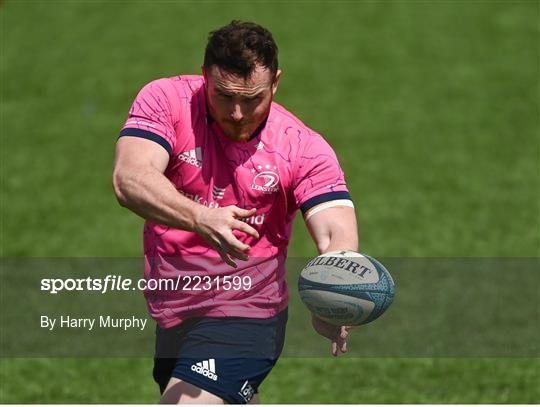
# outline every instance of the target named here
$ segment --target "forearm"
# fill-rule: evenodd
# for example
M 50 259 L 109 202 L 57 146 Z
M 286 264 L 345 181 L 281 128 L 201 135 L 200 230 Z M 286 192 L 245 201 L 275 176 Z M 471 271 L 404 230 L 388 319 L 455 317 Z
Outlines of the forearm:
M 341 206 L 326 209 L 313 216 L 307 223 L 308 229 L 316 244 L 318 252 L 321 254 L 334 251 L 343 250 L 347 250 L 358 251 L 358 242 L 357 223 L 354 208 Z
M 193 231 L 195 227 L 195 221 L 200 212 L 208 209 L 183 196 L 165 176 L 155 168 L 147 166 L 131 166 L 126 169 L 115 171 L 113 182 L 116 195 L 120 204 L 142 217 L 155 223 L 169 226 L 178 229 Z

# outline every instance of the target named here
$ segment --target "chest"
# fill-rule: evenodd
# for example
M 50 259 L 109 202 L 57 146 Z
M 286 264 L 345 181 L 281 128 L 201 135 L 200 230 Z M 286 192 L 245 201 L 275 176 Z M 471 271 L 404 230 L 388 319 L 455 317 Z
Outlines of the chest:
M 289 159 L 290 153 L 277 146 L 264 141 L 252 143 L 225 143 L 210 134 L 209 137 L 188 143 L 180 152 L 173 157 L 167 175 L 179 191 L 187 197 L 200 204 L 210 207 L 220 207 L 230 205 L 236 205 L 243 208 L 262 207 L 282 204 L 286 205 L 292 185 L 293 160 Z

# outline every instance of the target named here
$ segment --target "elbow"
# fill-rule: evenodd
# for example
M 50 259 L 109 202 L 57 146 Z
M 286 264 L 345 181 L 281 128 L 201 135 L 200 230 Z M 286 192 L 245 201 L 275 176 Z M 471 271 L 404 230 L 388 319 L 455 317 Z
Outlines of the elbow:
M 128 197 L 126 184 L 127 184 L 125 176 L 122 172 L 117 169 L 116 168 L 113 172 L 112 182 L 113 186 L 113 190 L 118 202 L 121 207 L 127 207 L 129 202 Z

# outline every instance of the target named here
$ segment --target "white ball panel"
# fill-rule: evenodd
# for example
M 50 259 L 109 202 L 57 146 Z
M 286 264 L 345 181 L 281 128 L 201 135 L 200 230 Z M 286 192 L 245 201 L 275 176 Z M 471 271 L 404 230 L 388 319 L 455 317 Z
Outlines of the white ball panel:
M 314 290 L 301 290 L 300 295 L 302 300 L 310 310 L 320 318 L 335 325 L 356 325 L 362 323 L 372 312 L 375 305 L 373 302 L 363 299 L 356 298 L 328 291 Z

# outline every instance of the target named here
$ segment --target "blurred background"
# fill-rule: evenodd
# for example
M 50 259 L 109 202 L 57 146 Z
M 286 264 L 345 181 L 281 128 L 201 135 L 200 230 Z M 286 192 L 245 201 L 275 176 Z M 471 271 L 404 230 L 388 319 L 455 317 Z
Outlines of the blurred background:
M 327 139 L 339 156 L 357 211 L 362 252 L 378 257 L 538 257 L 540 253 L 539 158 L 539 1 L 444 1 L 222 2 L 7 1 L 0 3 L 1 27 L 1 257 L 134 257 L 142 254 L 142 220 L 118 206 L 110 184 L 115 141 L 135 95 L 144 84 L 159 77 L 199 73 L 208 32 L 235 19 L 254 21 L 270 29 L 278 43 L 283 76 L 276 100 Z M 540 403 L 540 360 L 536 358 L 330 358 L 282 358 L 260 390 L 263 403 Z M 151 358 L 3 358 L 0 371 L 1 403 L 155 403 L 159 397 L 151 376 Z M 315 256 L 316 250 L 298 217 L 290 249 L 290 256 Z

